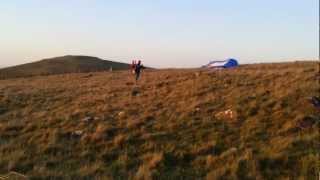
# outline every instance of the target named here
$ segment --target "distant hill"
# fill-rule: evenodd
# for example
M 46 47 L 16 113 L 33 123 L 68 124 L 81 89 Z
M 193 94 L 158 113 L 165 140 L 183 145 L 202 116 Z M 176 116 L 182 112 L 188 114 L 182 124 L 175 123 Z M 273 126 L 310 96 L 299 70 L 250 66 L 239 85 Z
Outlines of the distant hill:
M 67 73 L 90 72 L 103 71 L 108 70 L 112 67 L 113 70 L 124 70 L 129 68 L 129 64 L 105 60 L 96 57 L 86 56 L 73 56 L 69 55 L 67 56 L 57 57 L 48 59 L 44 59 L 39 61 L 34 62 L 0 69 L 0 79 L 24 77 L 43 75 L 62 74 Z

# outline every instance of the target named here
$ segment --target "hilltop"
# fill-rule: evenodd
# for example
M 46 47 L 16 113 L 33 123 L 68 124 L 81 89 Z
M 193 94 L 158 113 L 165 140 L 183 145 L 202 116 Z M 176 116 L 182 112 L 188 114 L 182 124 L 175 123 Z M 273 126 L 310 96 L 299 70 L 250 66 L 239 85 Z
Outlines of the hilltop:
M 317 62 L 298 62 L 289 63 L 245 65 L 233 69 L 214 71 L 200 69 L 180 70 L 147 70 L 143 72 L 141 82 L 136 87 L 131 73 L 126 71 L 82 73 L 0 80 L 0 175 L 15 171 L 36 179 L 194 179 L 316 179 L 319 171 L 319 125 L 319 111 L 309 102 L 308 97 L 319 96 L 319 67 Z
M 70 55 L 66 56 L 58 57 L 46 59 L 34 62 L 11 67 L 4 68 L 0 69 L 0 79 L 22 77 L 36 76 L 43 75 L 61 74 L 68 73 L 91 72 L 104 71 L 108 70 L 112 67 L 113 70 L 124 70 L 129 68 L 129 64 L 122 63 L 100 59 L 100 58 L 88 56 L 72 56 Z

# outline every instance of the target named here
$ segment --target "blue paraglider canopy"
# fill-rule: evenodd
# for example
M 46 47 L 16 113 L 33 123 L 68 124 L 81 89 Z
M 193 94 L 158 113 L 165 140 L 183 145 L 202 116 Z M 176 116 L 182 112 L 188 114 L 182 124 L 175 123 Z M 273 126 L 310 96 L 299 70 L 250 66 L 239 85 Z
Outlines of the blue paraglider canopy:
M 239 65 L 237 60 L 232 58 L 229 59 L 221 61 L 213 61 L 209 62 L 210 63 L 206 65 L 203 67 L 214 68 L 230 68 L 235 67 Z

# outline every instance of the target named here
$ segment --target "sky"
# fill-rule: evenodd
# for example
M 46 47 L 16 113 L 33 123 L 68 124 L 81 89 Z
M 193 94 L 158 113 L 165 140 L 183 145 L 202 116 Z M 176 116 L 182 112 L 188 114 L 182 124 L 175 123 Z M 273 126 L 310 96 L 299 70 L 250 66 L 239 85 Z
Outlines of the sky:
M 314 60 L 319 58 L 319 0 L 175 0 L 45 0 L 0 0 L 0 67 L 15 65 L 52 57 L 67 55 L 87 55 L 115 61 L 130 62 L 134 59 L 141 59 L 145 65 L 159 68 L 178 67 L 197 67 L 207 63 L 211 60 L 220 60 L 228 58 L 236 58 L 241 63 L 252 63 L 303 60 Z

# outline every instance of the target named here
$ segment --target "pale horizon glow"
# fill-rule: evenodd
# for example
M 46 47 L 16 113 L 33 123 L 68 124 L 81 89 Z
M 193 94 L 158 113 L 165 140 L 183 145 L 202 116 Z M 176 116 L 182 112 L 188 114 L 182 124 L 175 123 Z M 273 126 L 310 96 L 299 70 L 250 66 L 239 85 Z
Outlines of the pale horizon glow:
M 197 67 L 216 59 L 236 58 L 242 63 L 278 62 L 283 61 L 308 60 L 317 60 L 319 56 L 319 0 L 313 0 L 275 0 L 263 1 L 253 0 L 249 1 L 233 0 L 228 1 L 208 0 L 179 0 L 171 1 L 167 0 L 155 1 L 140 0 L 136 1 L 128 0 L 111 1 L 93 0 L 55 0 L 31 0 L 27 1 L 12 0 L 0 2 L 0 20 L 1 24 L 0 43 L 0 67 L 3 67 L 27 63 L 47 58 L 68 55 L 82 55 L 93 56 L 108 60 L 130 63 L 132 59 L 141 59 L 145 65 L 158 68 L 179 67 Z

